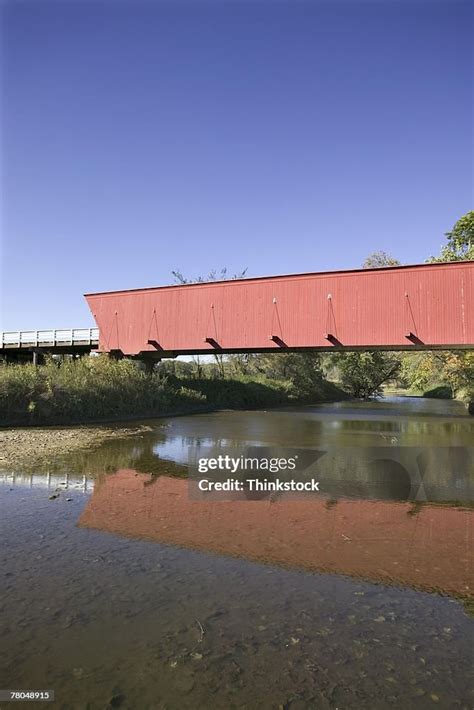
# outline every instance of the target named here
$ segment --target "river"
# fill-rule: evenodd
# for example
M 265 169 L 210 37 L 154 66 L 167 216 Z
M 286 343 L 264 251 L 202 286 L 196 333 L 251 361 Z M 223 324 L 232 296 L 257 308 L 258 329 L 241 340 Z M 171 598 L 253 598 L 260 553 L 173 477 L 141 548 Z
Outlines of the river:
M 304 709 L 473 708 L 472 673 L 474 631 L 472 535 L 474 419 L 456 402 L 391 396 L 378 402 L 349 402 L 251 412 L 230 411 L 155 420 L 140 437 L 107 441 L 98 449 L 61 457 L 32 473 L 11 470 L 0 474 L 0 504 L 2 541 L 0 615 L 0 688 L 54 689 L 56 699 L 45 707 L 71 709 L 129 708 L 134 710 L 232 708 Z M 227 451 L 239 446 L 288 448 L 319 455 L 320 494 L 298 498 L 287 494 L 195 501 L 188 493 L 186 465 L 192 445 Z

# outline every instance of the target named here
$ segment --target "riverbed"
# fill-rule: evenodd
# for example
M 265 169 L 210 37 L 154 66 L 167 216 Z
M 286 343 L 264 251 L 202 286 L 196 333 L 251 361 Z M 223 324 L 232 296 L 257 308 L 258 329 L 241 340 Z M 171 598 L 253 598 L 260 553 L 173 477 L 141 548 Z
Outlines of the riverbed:
M 221 412 L 142 422 L 134 431 L 107 437 L 93 447 L 57 450 L 45 458 L 30 451 L 27 460 L 12 461 L 0 477 L 0 501 L 2 536 L 0 623 L 3 629 L 0 650 L 0 688 L 54 689 L 56 699 L 45 707 L 159 709 L 255 708 L 296 709 L 473 708 L 472 653 L 474 639 L 472 550 L 473 460 L 474 422 L 458 402 L 395 397 L 368 403 L 347 402 L 253 412 Z M 193 499 L 188 493 L 187 468 L 190 447 L 227 452 L 243 448 L 293 449 L 318 459 L 321 492 L 314 496 L 269 495 L 253 499 L 242 495 L 223 501 Z

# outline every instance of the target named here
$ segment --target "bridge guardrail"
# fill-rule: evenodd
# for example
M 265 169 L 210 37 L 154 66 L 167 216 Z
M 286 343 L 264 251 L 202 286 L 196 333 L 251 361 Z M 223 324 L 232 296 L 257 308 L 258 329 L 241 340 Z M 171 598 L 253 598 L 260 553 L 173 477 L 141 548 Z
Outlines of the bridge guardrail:
M 41 347 L 83 345 L 97 345 L 99 340 L 99 328 L 73 328 L 71 329 L 27 330 L 23 331 L 0 331 L 0 349 L 10 348 Z

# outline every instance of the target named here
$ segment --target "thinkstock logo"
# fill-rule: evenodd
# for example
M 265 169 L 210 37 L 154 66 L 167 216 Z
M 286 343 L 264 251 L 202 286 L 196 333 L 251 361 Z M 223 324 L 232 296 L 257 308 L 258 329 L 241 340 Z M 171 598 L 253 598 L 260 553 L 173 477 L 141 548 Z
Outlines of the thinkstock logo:
M 380 500 L 457 502 L 471 504 L 474 499 L 474 482 L 470 472 L 474 471 L 474 449 L 470 447 L 430 447 L 400 446 L 320 447 L 312 449 L 271 446 L 217 446 L 211 447 L 192 446 L 189 451 L 189 496 L 198 500 L 278 500 L 288 497 L 312 497 L 322 495 L 332 500 L 342 497 Z

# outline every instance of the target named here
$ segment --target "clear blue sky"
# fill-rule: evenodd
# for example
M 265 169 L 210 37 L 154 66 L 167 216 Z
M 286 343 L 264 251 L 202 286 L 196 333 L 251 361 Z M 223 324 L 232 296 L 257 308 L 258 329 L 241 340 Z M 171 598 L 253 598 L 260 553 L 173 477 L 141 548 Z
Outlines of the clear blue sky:
M 247 267 L 250 275 L 358 267 L 371 251 L 384 249 L 406 263 L 420 262 L 440 249 L 445 231 L 472 206 L 472 3 L 459 0 L 342 1 L 256 0 L 201 2 L 123 0 L 2 1 L 2 174 L 1 329 L 92 325 L 83 292 L 168 284 L 174 268 L 192 277 L 226 265 L 231 272 Z

